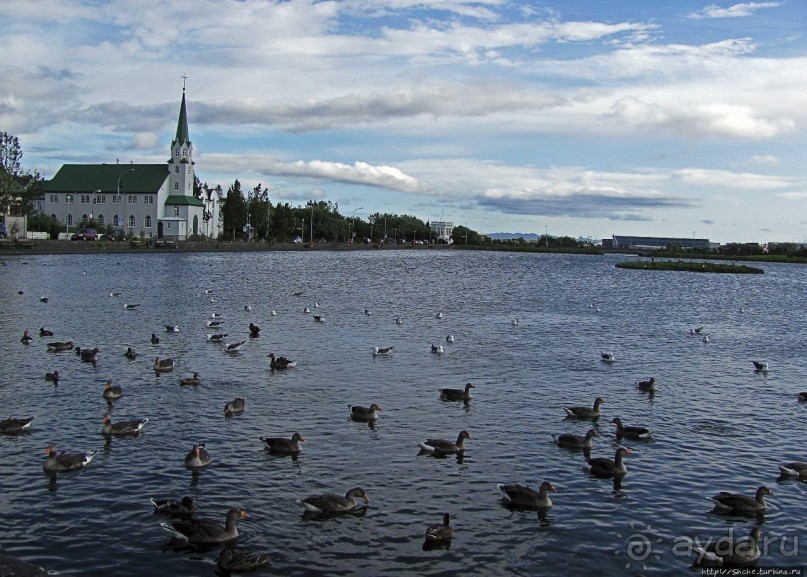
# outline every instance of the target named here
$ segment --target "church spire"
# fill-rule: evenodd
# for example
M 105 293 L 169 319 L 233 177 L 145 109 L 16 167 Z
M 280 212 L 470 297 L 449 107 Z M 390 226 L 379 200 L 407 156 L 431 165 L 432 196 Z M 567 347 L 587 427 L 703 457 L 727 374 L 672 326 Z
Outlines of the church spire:
M 189 143 L 189 135 L 186 110 L 185 95 L 185 89 L 183 84 L 183 92 L 176 134 L 175 142 L 179 144 Z

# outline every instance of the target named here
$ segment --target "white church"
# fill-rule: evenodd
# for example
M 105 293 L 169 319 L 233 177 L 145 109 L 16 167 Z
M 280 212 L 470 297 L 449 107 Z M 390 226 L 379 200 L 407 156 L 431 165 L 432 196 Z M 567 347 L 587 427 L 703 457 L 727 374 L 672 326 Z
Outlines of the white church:
M 43 182 L 42 212 L 65 224 L 68 231 L 80 229 L 93 221 L 102 229 L 111 224 L 115 229 L 123 229 L 128 237 L 180 240 L 205 237 L 218 238 L 223 224 L 220 215 L 222 198 L 219 190 L 203 190 L 200 197 L 193 196 L 194 171 L 193 146 L 189 138 L 184 86 L 175 139 L 171 143 L 170 159 L 164 164 L 67 164 L 62 166 L 52 179 Z

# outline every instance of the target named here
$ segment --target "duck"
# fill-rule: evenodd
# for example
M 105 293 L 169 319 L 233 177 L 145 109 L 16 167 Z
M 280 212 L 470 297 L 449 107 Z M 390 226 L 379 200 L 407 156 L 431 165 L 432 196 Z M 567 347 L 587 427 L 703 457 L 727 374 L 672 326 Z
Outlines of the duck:
M 248 550 L 243 548 L 236 548 L 224 547 L 216 560 L 216 565 L 220 572 L 225 574 L 251 572 L 266 566 L 270 563 L 269 555 L 252 553 Z
M 752 364 L 754 365 L 755 371 L 760 372 L 767 372 L 769 369 L 768 364 L 766 361 L 762 361 L 752 360 Z
M 314 307 L 316 308 L 320 308 L 320 306 L 318 302 L 318 301 L 314 303 Z
M 497 487 L 501 492 L 506 505 L 514 508 L 533 509 L 547 509 L 552 507 L 552 502 L 549 496 L 549 492 L 557 493 L 557 489 L 548 481 L 543 481 L 538 491 L 526 486 L 515 484 L 498 484 Z
M 225 351 L 228 353 L 235 353 L 239 352 L 240 347 L 247 341 L 239 341 L 241 342 L 227 343 L 225 347 Z
M 395 346 L 383 347 L 379 347 L 375 346 L 373 350 L 372 355 L 374 357 L 376 357 L 380 355 L 383 356 L 389 354 L 394 347 Z
M 625 426 L 619 416 L 612 419 L 612 424 L 616 425 L 616 438 L 620 439 L 624 438 L 636 440 L 645 440 L 650 439 L 652 435 L 650 430 L 648 428 L 640 426 Z
M 109 402 L 111 402 L 123 396 L 123 388 L 119 385 L 113 385 L 111 380 L 108 380 L 104 386 L 104 390 L 102 394 L 105 399 Z
M 604 457 L 592 458 L 586 458 L 586 462 L 583 467 L 593 475 L 599 477 L 608 477 L 621 476 L 627 474 L 627 469 L 623 461 L 624 457 L 634 452 L 624 447 L 620 447 L 615 451 L 615 456 L 613 460 Z
M 651 376 L 650 378 L 645 380 L 637 381 L 636 384 L 639 390 L 649 392 L 653 392 L 657 391 L 656 381 L 654 377 Z
M 88 465 L 99 451 L 98 450 L 87 453 L 57 453 L 56 446 L 51 444 L 45 450 L 46 460 L 43 465 L 43 470 L 50 473 L 74 471 L 81 469 Z
M 704 327 L 702 326 L 697 326 L 699 327 L 694 327 L 690 329 L 690 334 L 700 334 L 702 331 Z
M 39 333 L 40 337 L 51 337 L 53 336 L 53 332 L 49 330 L 47 330 L 43 327 L 39 328 Z
M 32 422 L 35 418 L 35 414 L 34 416 L 23 418 L 8 418 L 0 421 L 0 433 L 10 435 L 17 434 L 29 428 Z
M 179 326 L 175 324 L 166 324 L 165 327 L 166 332 L 179 332 Z
M 196 386 L 200 384 L 200 376 L 198 372 L 194 372 L 192 377 L 186 377 L 180 379 L 180 386 Z
M 175 360 L 170 358 L 162 359 L 156 357 L 154 365 L 154 370 L 157 372 L 168 372 L 172 371 L 175 365 Z
M 736 514 L 758 513 L 766 511 L 767 506 L 765 499 L 765 495 L 772 495 L 775 493 L 766 486 L 762 485 L 757 490 L 754 497 L 741 494 L 723 491 L 711 497 L 715 504 L 714 511 L 719 513 Z
M 424 442 L 417 443 L 423 453 L 437 455 L 460 454 L 464 452 L 464 443 L 465 439 L 472 439 L 471 435 L 468 431 L 462 430 L 458 436 L 456 442 L 443 439 L 428 439 Z
M 82 361 L 94 363 L 98 360 L 98 354 L 100 351 L 100 349 L 96 347 L 92 349 L 81 349 L 77 347 L 76 350 Z
M 150 501 L 154 508 L 154 513 L 182 517 L 190 517 L 197 511 L 192 496 L 185 496 L 179 501 L 167 499 L 161 500 L 156 500 L 150 497 Z
M 152 333 L 151 338 L 150 340 L 152 344 L 159 344 L 160 342 L 159 336 L 158 338 L 156 335 L 157 334 Z
M 23 344 L 29 344 L 33 341 L 33 337 L 30 335 L 30 331 L 26 329 L 21 339 L 20 339 Z
M 325 320 L 325 319 L 324 315 L 313 315 L 313 318 L 315 322 L 324 322 Z
M 297 363 L 283 356 L 277 357 L 272 352 L 267 356 L 271 359 L 270 362 L 270 368 L 279 370 L 291 368 L 295 367 Z
M 451 343 L 455 342 L 455 338 L 453 334 L 450 334 L 446 336 L 446 341 L 447 343 Z
M 449 388 L 445 388 L 439 389 L 440 397 L 441 400 L 450 401 L 467 401 L 472 398 L 471 389 L 476 388 L 474 384 L 468 382 L 463 389 Z
M 444 543 L 450 541 L 453 536 L 453 528 L 450 524 L 450 513 L 444 513 L 442 523 L 429 526 L 426 530 L 425 537 L 426 542 L 435 543 Z
M 442 345 L 436 345 L 432 344 L 431 347 L 431 352 L 434 354 L 443 354 L 444 352 Z
M 122 307 L 126 310 L 135 310 L 141 305 L 138 303 L 127 303 Z
M 266 446 L 266 450 L 273 454 L 294 455 L 300 453 L 301 449 L 300 443 L 305 441 L 304 437 L 299 433 L 295 432 L 290 439 L 279 437 L 260 437 L 260 440 L 264 442 Z
M 136 420 L 122 421 L 113 423 L 110 415 L 107 414 L 101 419 L 104 424 L 101 430 L 101 434 L 105 436 L 126 436 L 137 435 L 149 420 L 148 418 Z
M 309 512 L 318 514 L 323 513 L 329 514 L 346 513 L 354 510 L 358 507 L 357 498 L 363 499 L 367 503 L 370 499 L 366 492 L 360 487 L 354 487 L 348 491 L 344 496 L 332 493 L 310 496 L 297 501 L 300 504 Z
M 192 449 L 185 455 L 184 462 L 185 467 L 192 469 L 197 469 L 205 467 L 211 463 L 212 459 L 206 448 L 205 443 L 200 443 L 193 445 Z
M 239 397 L 225 403 L 224 410 L 224 416 L 231 416 L 243 413 L 245 409 L 245 398 Z
M 68 341 L 66 342 L 52 342 L 47 344 L 47 349 L 52 352 L 60 352 L 72 350 L 74 348 L 73 341 Z
M 135 360 L 137 356 L 137 353 L 130 347 L 128 347 L 124 354 L 125 357 L 130 360 Z
M 170 525 L 166 523 L 161 523 L 161 527 L 173 534 L 182 541 L 192 545 L 208 545 L 228 542 L 234 540 L 238 537 L 238 531 L 236 525 L 238 519 L 250 517 L 248 513 L 242 509 L 235 507 L 228 511 L 224 526 L 212 519 L 192 519 L 175 521 Z
M 747 538 L 736 538 L 732 535 L 721 537 L 713 542 L 711 538 L 704 540 L 710 544 L 706 547 L 693 547 L 692 551 L 697 554 L 694 564 L 698 566 L 729 567 L 747 567 L 755 565 L 758 561 L 761 555 L 758 545 L 761 533 L 761 526 L 753 526 Z
M 259 337 L 261 328 L 256 325 L 252 323 L 249 324 L 250 336 L 253 338 Z
M 212 342 L 222 342 L 228 335 L 227 333 L 223 333 L 213 334 L 208 333 L 207 335 L 206 333 L 207 340 L 211 341 Z
M 59 372 L 57 369 L 56 371 L 50 372 L 46 372 L 45 376 L 45 380 L 49 382 L 53 382 L 55 384 L 53 385 L 58 385 L 60 378 Z
M 613 353 L 607 352 L 601 352 L 601 360 L 604 362 L 611 363 L 615 361 L 615 357 Z
M 579 406 L 563 408 L 568 417 L 582 419 L 597 420 L 600 415 L 600 405 L 606 402 L 602 397 L 595 398 L 595 400 L 592 408 Z
M 384 410 L 381 406 L 375 403 L 373 403 L 368 407 L 353 405 L 348 405 L 351 412 L 351 418 L 358 421 L 368 421 L 375 420 L 379 418 L 378 412 Z
M 594 437 L 600 437 L 599 433 L 594 428 L 588 430 L 584 436 L 568 433 L 557 435 L 552 435 L 556 443 L 561 447 L 590 449 L 592 446 L 592 441 Z

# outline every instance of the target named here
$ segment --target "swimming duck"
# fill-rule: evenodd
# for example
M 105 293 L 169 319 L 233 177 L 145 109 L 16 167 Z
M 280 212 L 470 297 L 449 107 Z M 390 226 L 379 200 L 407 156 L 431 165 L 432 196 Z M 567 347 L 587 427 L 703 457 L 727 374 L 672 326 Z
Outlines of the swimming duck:
M 159 336 L 158 338 L 156 335 L 157 334 L 152 333 L 151 338 L 151 340 L 150 338 L 152 344 L 159 344 L 160 342 Z
M 148 418 L 137 420 L 122 421 L 113 423 L 109 414 L 106 414 L 102 420 L 104 424 L 101 430 L 101 434 L 105 436 L 126 436 L 137 435 L 144 426 L 148 422 Z
M 310 496 L 298 501 L 307 511 L 314 513 L 346 513 L 352 511 L 358 507 L 356 499 L 360 498 L 369 503 L 369 497 L 365 491 L 358 487 L 350 489 L 344 496 L 333 493 Z
M 119 292 L 112 292 L 108 295 L 111 297 L 116 297 L 121 295 L 123 293 Z
M 418 445 L 423 453 L 427 453 L 437 455 L 460 454 L 464 452 L 464 443 L 465 439 L 472 439 L 471 434 L 464 430 L 459 433 L 456 442 L 443 439 L 428 439 L 424 442 L 419 442 Z
M 364 310 L 364 314 L 368 316 L 372 315 L 372 312 L 368 309 L 367 308 Z
M 295 432 L 290 439 L 286 438 L 277 438 L 273 437 L 269 438 L 265 437 L 259 437 L 266 444 L 266 450 L 273 454 L 292 455 L 298 454 L 301 450 L 300 443 L 305 441 L 304 437 L 299 433 Z
M 31 424 L 35 417 L 35 415 L 29 418 L 11 418 L 0 420 L 0 433 L 10 435 L 17 434 L 28 428 Z
M 624 475 L 628 472 L 623 460 L 625 456 L 632 454 L 632 451 L 624 447 L 620 447 L 615 451 L 615 456 L 613 460 L 604 457 L 592 458 L 587 458 L 583 467 L 593 475 L 600 477 L 611 477 Z
M 515 318 L 511 321 L 511 323 L 514 327 L 515 326 L 519 325 L 519 319 Z
M 214 319 L 218 319 L 221 318 L 221 313 L 216 312 L 212 312 L 210 316 L 210 318 Z
M 637 381 L 637 386 L 640 390 L 648 392 L 653 392 L 657 391 L 656 381 L 654 377 L 649 377 L 651 378 L 645 380 Z
M 392 346 L 388 346 L 390 347 L 374 347 L 372 354 L 374 358 L 380 355 L 387 355 L 394 347 Z
M 238 397 L 226 403 L 224 407 L 224 416 L 232 416 L 238 414 L 243 413 L 245 409 L 245 398 Z
M 206 450 L 205 443 L 199 443 L 194 445 L 190 452 L 188 452 L 184 459 L 184 463 L 187 468 L 194 469 L 202 468 L 207 466 L 211 463 L 212 459 L 208 451 Z
M 714 512 L 733 514 L 756 513 L 764 512 L 767 507 L 765 500 L 765 495 L 772 495 L 775 493 L 767 487 L 763 485 L 758 488 L 754 497 L 741 494 L 727 492 L 723 491 L 711 497 L 715 503 Z
M 250 336 L 253 338 L 259 337 L 261 328 L 256 325 L 252 323 L 249 324 Z
M 540 486 L 538 491 L 526 486 L 515 484 L 498 484 L 497 487 L 501 492 L 506 505 L 514 508 L 531 509 L 546 509 L 552 507 L 552 502 L 549 496 L 549 492 L 557 492 L 557 490 L 549 481 L 544 481 Z
M 20 341 L 24 344 L 29 344 L 33 341 L 33 337 L 30 335 L 30 331 L 26 329 Z
M 567 414 L 568 417 L 583 419 L 595 420 L 599 418 L 600 414 L 600 405 L 606 402 L 602 397 L 595 398 L 595 400 L 592 408 L 579 406 L 573 407 L 567 407 L 563 409 Z
M 57 371 L 51 372 L 46 372 L 45 376 L 45 380 L 49 382 L 53 382 L 55 384 L 53 385 L 58 385 L 60 378 L 58 370 Z
M 758 526 L 753 526 L 747 538 L 735 538 L 731 535 L 722 537 L 712 542 L 711 538 L 704 541 L 710 543 L 706 548 L 693 546 L 692 551 L 698 555 L 694 563 L 698 566 L 729 567 L 747 567 L 755 565 L 758 561 L 761 555 L 758 543 L 762 529 Z
M 450 513 L 444 513 L 442 523 L 429 526 L 426 531 L 425 536 L 426 541 L 432 543 L 444 543 L 450 541 L 453 536 L 453 528 L 450 524 Z
M 561 447 L 590 449 L 592 446 L 592 441 L 594 437 L 599 437 L 599 433 L 594 429 L 590 429 L 584 436 L 577 435 L 569 433 L 557 435 L 552 435 L 556 443 Z
M 40 337 L 51 337 L 53 336 L 53 332 L 49 330 L 47 330 L 43 327 L 39 328 L 39 333 Z
M 604 362 L 611 363 L 615 361 L 615 357 L 612 353 L 608 352 L 601 352 L 601 360 Z
M 123 388 L 119 385 L 113 385 L 111 380 L 108 380 L 105 386 L 102 395 L 109 403 L 123 396 Z
M 216 564 L 219 570 L 225 574 L 236 573 L 251 572 L 266 566 L 270 563 L 270 557 L 264 554 L 254 554 L 243 548 L 233 548 L 225 547 L 220 553 L 216 560 Z
M 180 386 L 196 386 L 200 384 L 200 376 L 198 372 L 194 372 L 192 377 L 186 377 L 180 379 Z
M 207 340 L 211 341 L 212 342 L 221 342 L 229 335 L 225 333 L 220 333 L 218 334 L 207 334 Z
M 150 501 L 154 507 L 154 513 L 170 515 L 170 516 L 187 517 L 192 516 L 196 511 L 195 505 L 191 496 L 185 496 L 179 501 L 167 499 L 163 500 L 156 500 L 152 497 Z
M 135 360 L 137 356 L 137 353 L 130 347 L 128 347 L 124 354 L 125 357 L 130 360 Z
M 47 344 L 48 350 L 52 352 L 60 352 L 72 350 L 74 348 L 73 341 L 68 341 L 66 342 L 52 342 Z
M 277 316 L 277 314 L 276 310 L 273 309 L 270 314 L 272 316 Z
M 213 294 L 214 290 L 212 289 L 205 289 L 204 293 L 207 295 Z
M 783 465 L 779 465 L 780 473 L 782 477 L 789 478 L 797 478 L 801 480 L 807 480 L 807 462 L 792 462 Z
M 475 385 L 469 382 L 465 385 L 464 389 L 446 388 L 439 389 L 440 399 L 448 401 L 467 401 L 471 399 L 472 395 L 470 389 L 475 388 Z
M 63 452 L 58 455 L 55 445 L 49 445 L 45 450 L 46 460 L 43 465 L 43 470 L 51 473 L 72 471 L 81 469 L 90 463 L 95 455 L 98 453 L 98 450 L 88 453 L 67 453 Z
M 651 438 L 651 432 L 648 428 L 640 426 L 624 426 L 620 417 L 615 417 L 611 422 L 617 426 L 616 434 L 616 438 L 620 439 L 624 438 L 638 440 L 646 440 Z
M 351 413 L 351 418 L 360 421 L 368 421 L 375 420 L 379 418 L 378 412 L 383 410 L 383 408 L 374 402 L 369 407 L 350 405 L 349 406 Z
M 161 359 L 157 356 L 154 365 L 154 370 L 157 372 L 168 372 L 172 371 L 175 365 L 175 360 L 170 358 Z
M 193 545 L 204 545 L 222 543 L 234 540 L 239 536 L 236 524 L 237 519 L 250 517 L 247 512 L 238 508 L 231 508 L 227 514 L 224 526 L 211 519 L 194 519 L 175 521 L 170 525 L 166 523 L 160 523 L 163 528 L 173 534 L 181 540 Z
M 271 359 L 270 362 L 270 368 L 275 369 L 284 369 L 291 368 L 295 367 L 297 363 L 283 356 L 277 357 L 272 352 L 267 356 Z

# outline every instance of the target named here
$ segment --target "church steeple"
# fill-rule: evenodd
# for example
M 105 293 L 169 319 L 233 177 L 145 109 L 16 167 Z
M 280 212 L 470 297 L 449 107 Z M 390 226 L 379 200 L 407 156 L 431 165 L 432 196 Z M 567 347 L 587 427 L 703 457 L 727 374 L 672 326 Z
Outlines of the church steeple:
M 185 89 L 183 86 L 183 92 L 175 140 L 173 144 L 185 144 L 189 143 L 189 135 L 187 119 L 185 96 Z
M 171 145 L 171 156 L 168 162 L 168 169 L 170 173 L 169 182 L 169 195 L 193 196 L 194 173 L 193 146 L 189 138 L 188 122 L 186 109 L 185 88 L 184 82 L 187 77 L 183 76 L 183 91 L 177 127 L 176 136 Z

